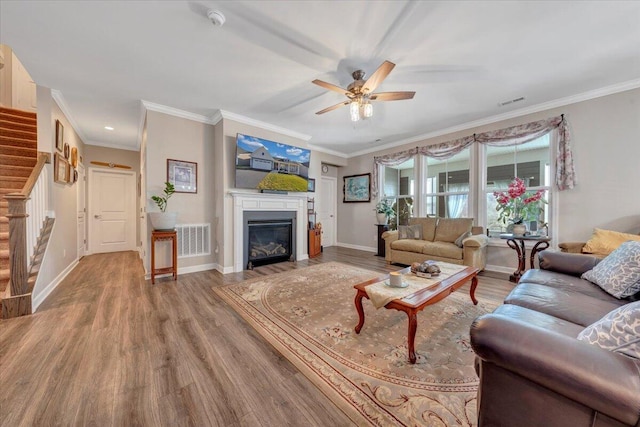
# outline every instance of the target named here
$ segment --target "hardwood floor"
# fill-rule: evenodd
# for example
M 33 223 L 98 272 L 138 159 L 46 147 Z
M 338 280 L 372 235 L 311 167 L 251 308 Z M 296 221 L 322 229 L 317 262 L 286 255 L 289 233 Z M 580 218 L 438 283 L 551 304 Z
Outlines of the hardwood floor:
M 318 258 L 294 263 L 284 262 L 224 276 L 214 271 L 180 275 L 175 282 L 167 278 L 156 279 L 156 285 L 144 280 L 142 265 L 135 252 L 93 255 L 84 258 L 32 316 L 0 321 L 0 422 L 2 426 L 61 425 L 106 425 L 285 426 L 352 426 L 351 421 L 305 377 L 212 292 L 211 288 L 259 276 L 277 273 L 329 261 L 338 261 L 381 272 L 400 269 L 369 253 L 345 248 L 327 248 Z M 506 280 L 481 277 L 476 295 L 502 300 L 513 286 Z

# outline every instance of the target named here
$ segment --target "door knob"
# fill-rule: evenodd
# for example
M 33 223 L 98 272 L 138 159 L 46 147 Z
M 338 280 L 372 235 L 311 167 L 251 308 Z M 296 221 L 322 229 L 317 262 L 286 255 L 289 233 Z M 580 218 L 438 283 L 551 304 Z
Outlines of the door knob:
M 102 217 L 101 215 L 94 215 L 94 218 L 99 219 L 103 218 Z

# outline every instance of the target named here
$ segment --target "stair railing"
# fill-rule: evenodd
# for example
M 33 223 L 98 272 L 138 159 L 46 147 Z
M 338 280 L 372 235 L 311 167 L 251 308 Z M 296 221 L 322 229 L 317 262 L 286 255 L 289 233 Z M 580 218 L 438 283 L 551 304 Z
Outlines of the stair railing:
M 31 313 L 30 292 L 28 288 L 28 271 L 36 244 L 48 210 L 48 180 L 46 164 L 50 162 L 50 153 L 39 153 L 37 162 L 22 190 L 18 192 L 6 194 L 5 198 L 8 202 L 9 236 L 9 266 L 10 274 L 9 285 L 10 297 L 16 297 L 29 294 L 28 305 L 25 300 L 19 303 L 19 315 Z M 5 307 L 7 301 L 3 301 L 3 311 L 7 308 Z

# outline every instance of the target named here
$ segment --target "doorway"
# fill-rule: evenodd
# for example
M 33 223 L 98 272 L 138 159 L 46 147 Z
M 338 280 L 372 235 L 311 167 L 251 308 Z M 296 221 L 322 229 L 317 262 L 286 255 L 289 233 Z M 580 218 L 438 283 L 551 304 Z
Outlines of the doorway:
M 89 229 L 89 245 L 91 253 L 100 253 L 133 250 L 135 249 L 136 227 L 136 205 L 135 201 L 136 187 L 136 172 L 105 169 L 89 168 L 89 215 L 88 219 Z
M 336 235 L 337 223 L 336 219 L 337 203 L 337 178 L 325 176 L 322 176 L 320 180 L 319 193 L 319 203 L 318 220 L 322 225 L 322 245 L 326 247 L 336 245 Z
M 83 165 L 79 163 L 77 166 L 77 171 L 78 175 L 76 192 L 77 190 L 77 258 L 80 259 L 85 255 L 86 249 L 86 201 L 85 197 L 86 193 L 86 188 L 85 169 Z

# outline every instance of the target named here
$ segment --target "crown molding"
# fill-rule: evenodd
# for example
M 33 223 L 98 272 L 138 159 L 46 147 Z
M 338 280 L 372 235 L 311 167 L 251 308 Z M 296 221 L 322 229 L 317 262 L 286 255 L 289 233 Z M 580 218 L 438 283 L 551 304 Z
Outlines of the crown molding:
M 66 118 L 69 122 L 76 133 L 85 144 L 87 143 L 87 139 L 85 135 L 74 118 L 70 108 L 68 106 L 61 91 L 55 89 L 51 89 L 51 95 L 54 100 Z
M 219 110 L 217 113 L 210 117 L 211 121 L 218 118 L 218 113 L 222 118 L 253 126 L 285 135 L 306 141 L 310 140 L 312 136 L 288 129 L 250 118 L 223 110 Z
M 147 110 L 161 113 L 173 116 L 207 124 L 214 124 L 209 117 L 179 109 L 143 100 L 141 100 L 143 107 Z
M 139 152 L 140 150 L 139 146 L 136 148 L 129 145 L 124 145 L 112 143 L 93 140 L 89 141 L 86 141 L 85 144 L 93 146 L 99 146 L 101 147 L 117 149 L 130 151 Z
M 640 79 L 635 79 L 629 81 L 562 98 L 511 111 L 509 112 L 473 121 L 447 128 L 388 143 L 374 148 L 363 150 L 349 154 L 346 158 L 350 158 L 381 151 L 392 148 L 433 138 L 444 135 L 461 131 L 531 114 L 601 97 L 638 88 L 640 87 Z

